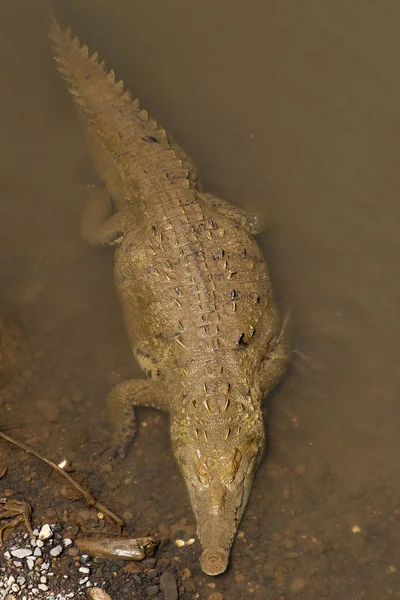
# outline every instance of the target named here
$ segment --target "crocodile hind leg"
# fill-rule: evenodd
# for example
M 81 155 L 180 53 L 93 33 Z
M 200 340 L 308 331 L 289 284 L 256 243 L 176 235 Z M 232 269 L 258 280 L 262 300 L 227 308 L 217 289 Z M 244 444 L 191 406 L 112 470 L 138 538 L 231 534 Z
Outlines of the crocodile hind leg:
M 288 312 L 284 318 L 279 336 L 273 350 L 267 354 L 261 362 L 259 369 L 259 385 L 264 398 L 268 396 L 279 383 L 286 370 L 291 354 L 291 343 L 292 335 L 290 325 L 290 313 Z
M 163 396 L 163 391 L 161 383 L 157 381 L 142 379 L 127 380 L 115 386 L 111 391 L 107 400 L 110 424 L 112 428 L 113 440 L 112 455 L 117 456 L 124 457 L 130 443 L 136 435 L 136 429 L 135 406 L 149 407 L 156 408 L 160 410 L 168 410 L 165 404 L 161 399 Z
M 88 242 L 93 245 L 117 245 L 125 233 L 134 227 L 135 221 L 133 216 L 121 211 L 112 214 L 112 205 L 111 200 L 106 191 L 94 186 L 88 186 L 88 195 L 81 221 L 81 236 Z
M 209 193 L 198 192 L 197 196 L 201 202 L 211 209 L 216 211 L 242 226 L 249 234 L 256 235 L 262 233 L 267 229 L 266 223 L 263 222 L 257 214 L 250 213 L 243 209 L 234 205 L 229 202 Z

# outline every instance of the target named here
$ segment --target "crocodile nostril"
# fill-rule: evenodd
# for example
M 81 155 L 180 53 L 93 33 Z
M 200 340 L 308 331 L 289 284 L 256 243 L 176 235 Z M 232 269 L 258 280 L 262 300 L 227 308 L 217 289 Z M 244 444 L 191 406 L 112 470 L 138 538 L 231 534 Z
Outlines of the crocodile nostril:
M 214 546 L 216 547 L 211 547 L 204 550 L 200 558 L 200 562 L 203 572 L 209 575 L 214 576 L 224 573 L 228 565 L 229 559 L 229 555 L 223 548 L 219 546 Z

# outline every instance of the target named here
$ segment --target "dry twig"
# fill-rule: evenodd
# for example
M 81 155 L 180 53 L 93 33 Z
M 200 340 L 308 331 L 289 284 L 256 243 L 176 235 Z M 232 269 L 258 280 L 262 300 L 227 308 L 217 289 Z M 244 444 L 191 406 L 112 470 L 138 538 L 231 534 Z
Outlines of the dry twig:
M 41 460 L 57 471 L 61 475 L 79 492 L 89 506 L 93 506 L 106 515 L 116 524 L 118 534 L 120 534 L 124 523 L 122 519 L 116 515 L 104 505 L 95 499 L 92 494 L 77 482 L 74 479 L 70 474 L 65 471 L 55 463 L 38 452 L 6 434 L 0 430 L 0 437 L 30 454 Z

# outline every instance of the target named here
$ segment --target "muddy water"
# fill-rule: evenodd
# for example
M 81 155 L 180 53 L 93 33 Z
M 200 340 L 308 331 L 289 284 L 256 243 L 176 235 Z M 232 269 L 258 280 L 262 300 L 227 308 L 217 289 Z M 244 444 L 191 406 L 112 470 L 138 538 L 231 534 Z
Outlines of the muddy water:
M 200 2 L 118 1 L 72 2 L 66 16 L 80 36 L 103 55 L 147 108 L 195 158 L 206 188 L 270 217 L 270 234 L 261 238 L 277 283 L 292 307 L 296 335 L 291 370 L 270 404 L 270 453 L 260 470 L 233 555 L 233 569 L 215 582 L 204 577 L 196 567 L 196 546 L 179 551 L 180 566 L 192 569 L 186 590 L 204 599 L 214 590 L 230 598 L 355 598 L 373 600 L 400 597 L 399 357 L 400 145 L 399 4 L 394 0 L 382 3 L 313 1 Z M 47 43 L 44 13 L 29 2 L 6 0 L 0 6 L 1 89 L 0 102 L 0 298 L 22 324 L 33 350 L 33 366 L 25 372 L 28 392 L 2 400 L 2 419 L 22 439 L 39 438 L 41 449 L 57 459 L 68 453 L 81 466 L 101 442 L 105 426 L 103 398 L 112 383 L 139 371 L 131 362 L 111 279 L 112 257 L 109 251 L 87 248 L 78 237 L 82 195 L 77 186 L 93 177 L 71 103 L 56 72 Z M 94 468 L 86 472 L 90 482 L 120 511 L 132 511 L 131 527 L 154 528 L 161 523 L 194 525 L 187 497 L 169 452 L 166 417 L 144 411 L 140 436 L 126 462 L 113 473 Z M 38 466 L 36 475 L 16 490 L 38 500 L 37 512 L 53 509 L 37 489 L 47 472 Z M 62 415 L 46 425 L 35 408 L 38 397 L 57 402 Z

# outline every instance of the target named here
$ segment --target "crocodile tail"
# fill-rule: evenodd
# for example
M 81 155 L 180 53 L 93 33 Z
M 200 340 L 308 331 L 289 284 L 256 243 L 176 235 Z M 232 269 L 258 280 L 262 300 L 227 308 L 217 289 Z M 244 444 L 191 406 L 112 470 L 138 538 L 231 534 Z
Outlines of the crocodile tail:
M 50 37 L 55 55 L 54 57 L 58 64 L 58 69 L 62 74 L 68 85 L 70 91 L 85 113 L 90 113 L 89 108 L 89 103 L 84 101 L 85 94 L 83 88 L 89 90 L 91 86 L 83 86 L 81 80 L 88 80 L 96 75 L 98 79 L 102 79 L 108 84 L 109 92 L 108 96 L 113 95 L 130 104 L 130 109 L 136 111 L 138 115 L 142 112 L 141 116 L 144 121 L 147 115 L 146 111 L 140 111 L 139 99 L 132 100 L 129 90 L 124 90 L 124 85 L 122 81 L 116 81 L 114 72 L 111 70 L 107 71 L 104 61 L 99 61 L 99 57 L 96 52 L 90 55 L 86 44 L 81 44 L 77 36 L 73 37 L 70 28 L 62 30 L 53 15 L 51 20 Z
M 113 70 L 107 70 L 104 61 L 100 61 L 97 53 L 90 54 L 86 44 L 81 44 L 78 37 L 72 37 L 70 29 L 62 30 L 53 15 L 51 21 L 50 36 L 58 67 L 68 85 L 69 90 L 82 111 L 92 122 L 96 121 L 96 114 L 110 115 L 110 110 L 115 110 L 117 118 L 122 125 L 122 129 L 118 135 L 112 136 L 109 131 L 97 131 L 101 137 L 104 133 L 105 143 L 115 154 L 119 156 L 129 145 L 129 125 L 132 121 L 141 122 L 148 136 L 157 141 L 165 156 L 163 160 L 165 168 L 173 172 L 173 179 L 184 188 L 197 188 L 197 171 L 191 160 L 181 149 L 153 119 L 149 118 L 147 111 L 140 108 L 139 99 L 132 99 L 130 91 L 125 89 L 122 80 L 117 81 Z M 112 140 L 114 136 L 114 145 Z

